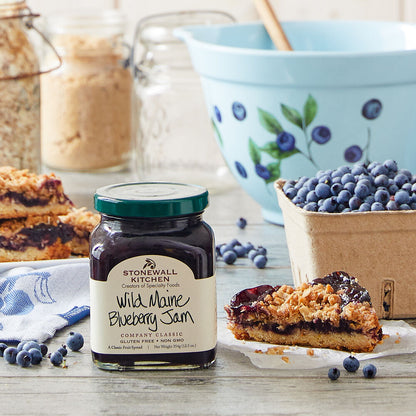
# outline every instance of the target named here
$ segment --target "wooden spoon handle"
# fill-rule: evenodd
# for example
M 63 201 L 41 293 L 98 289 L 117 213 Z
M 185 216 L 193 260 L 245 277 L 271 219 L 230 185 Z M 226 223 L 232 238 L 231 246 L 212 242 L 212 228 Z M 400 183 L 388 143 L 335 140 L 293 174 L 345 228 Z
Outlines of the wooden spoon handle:
M 254 0 L 255 5 L 260 16 L 268 33 L 274 44 L 278 50 L 289 51 L 293 50 L 273 9 L 268 0 Z

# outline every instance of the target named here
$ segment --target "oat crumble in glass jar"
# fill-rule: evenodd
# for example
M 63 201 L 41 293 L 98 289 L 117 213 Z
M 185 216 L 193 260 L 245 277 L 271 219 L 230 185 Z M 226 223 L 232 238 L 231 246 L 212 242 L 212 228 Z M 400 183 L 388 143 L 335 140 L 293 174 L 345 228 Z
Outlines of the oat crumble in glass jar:
M 63 63 L 60 69 L 42 78 L 41 89 L 42 110 L 41 114 L 42 126 L 41 132 L 43 161 L 49 168 L 71 171 L 120 171 L 130 163 L 133 125 L 132 116 L 132 76 L 128 64 L 129 49 L 124 42 L 125 17 L 118 10 L 103 10 L 92 12 L 88 11 L 49 16 L 46 21 L 48 36 L 62 58 Z
M 213 231 L 201 218 L 208 203 L 208 191 L 203 187 L 177 183 L 153 182 L 113 184 L 99 189 L 95 193 L 95 207 L 102 215 L 101 222 L 91 235 L 90 254 L 90 283 L 91 345 L 93 361 L 99 368 L 109 370 L 175 369 L 208 368 L 215 361 L 217 337 L 216 318 L 215 251 Z
M 201 10 L 165 13 L 147 16 L 137 23 L 133 44 L 133 61 L 135 65 L 135 91 L 138 102 L 138 117 L 135 167 L 139 180 L 167 180 L 183 182 L 191 180 L 208 188 L 210 192 L 226 189 L 236 185 L 226 165 L 216 142 L 212 125 L 205 103 L 199 75 L 194 71 L 186 45 L 174 35 L 174 30 L 182 25 L 211 24 L 228 24 L 235 21 L 233 17 L 226 13 L 218 11 Z
M 25 1 L 0 1 L 0 138 L 0 166 L 8 165 L 20 169 L 28 169 L 37 173 L 40 169 L 40 78 L 41 70 L 38 55 L 29 33 L 30 29 L 40 34 L 33 26 L 32 19 L 40 15 L 33 14 L 27 6 Z

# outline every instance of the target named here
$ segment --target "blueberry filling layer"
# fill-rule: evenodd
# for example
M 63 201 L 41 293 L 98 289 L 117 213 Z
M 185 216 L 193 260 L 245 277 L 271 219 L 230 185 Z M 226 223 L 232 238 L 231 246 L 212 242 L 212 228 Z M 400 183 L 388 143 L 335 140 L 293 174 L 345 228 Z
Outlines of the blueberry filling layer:
M 40 198 L 27 198 L 23 194 L 16 192 L 10 191 L 0 196 L 0 200 L 6 199 L 10 199 L 26 207 L 43 206 L 47 206 L 50 202 L 50 197 Z M 68 199 L 65 195 L 60 195 L 60 199 L 61 199 L 60 203 L 62 204 L 67 203 Z M 44 186 L 49 189 L 55 187 L 50 184 L 46 185 Z
M 24 251 L 29 247 L 34 247 L 41 250 L 48 246 L 53 245 L 59 238 L 63 244 L 71 240 L 75 235 L 75 234 L 71 225 L 61 223 L 55 226 L 47 224 L 40 224 L 31 228 L 23 228 L 12 238 L 6 238 L 0 235 L 0 248 L 12 251 Z
M 361 333 L 361 331 L 352 329 L 349 321 L 341 319 L 338 327 L 333 326 L 329 322 L 325 322 L 320 320 L 315 320 L 311 322 L 300 322 L 296 324 L 287 326 L 282 329 L 278 324 L 269 324 L 261 322 L 239 322 L 238 324 L 243 326 L 244 328 L 259 327 L 264 331 L 270 331 L 282 335 L 290 335 L 297 329 L 313 331 L 319 333 Z M 373 339 L 382 340 L 382 331 L 377 332 L 375 330 L 372 335 Z M 238 323 L 238 320 L 233 321 Z M 367 337 L 370 334 L 366 334 Z

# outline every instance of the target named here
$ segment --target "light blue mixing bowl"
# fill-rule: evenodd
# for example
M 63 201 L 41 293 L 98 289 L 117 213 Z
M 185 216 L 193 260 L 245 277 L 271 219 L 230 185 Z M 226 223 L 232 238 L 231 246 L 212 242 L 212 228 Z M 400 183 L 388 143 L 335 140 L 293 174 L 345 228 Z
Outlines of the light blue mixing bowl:
M 187 43 L 195 70 L 200 74 L 207 105 L 212 121 L 216 137 L 224 157 L 239 184 L 261 205 L 264 219 L 281 225 L 283 221 L 273 186 L 277 178 L 296 179 L 303 175 L 312 176 L 317 170 L 333 168 L 359 161 L 395 159 L 401 167 L 416 172 L 416 25 L 392 22 L 346 21 L 315 21 L 311 22 L 287 22 L 282 25 L 295 51 L 290 52 L 276 51 L 262 23 L 177 28 L 176 35 Z

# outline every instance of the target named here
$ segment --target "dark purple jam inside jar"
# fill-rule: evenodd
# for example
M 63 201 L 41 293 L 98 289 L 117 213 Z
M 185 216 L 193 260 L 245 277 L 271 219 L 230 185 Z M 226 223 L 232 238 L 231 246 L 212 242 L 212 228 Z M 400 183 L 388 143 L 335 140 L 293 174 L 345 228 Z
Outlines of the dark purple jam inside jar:
M 101 222 L 91 235 L 91 344 L 93 360 L 99 368 L 113 370 L 207 368 L 216 360 L 216 303 L 215 286 L 214 239 L 212 229 L 202 220 L 202 214 L 208 203 L 208 191 L 198 186 L 173 183 L 147 182 L 114 185 L 98 189 L 95 196 L 95 207 L 102 215 Z

